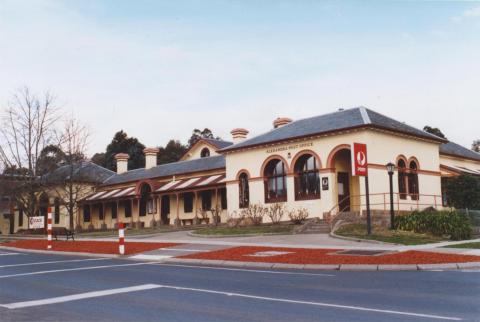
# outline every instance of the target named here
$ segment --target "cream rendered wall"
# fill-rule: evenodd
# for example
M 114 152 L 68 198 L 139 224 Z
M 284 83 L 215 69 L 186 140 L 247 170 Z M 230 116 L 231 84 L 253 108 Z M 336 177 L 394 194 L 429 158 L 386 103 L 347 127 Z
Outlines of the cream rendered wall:
M 395 209 L 403 210 L 422 209 L 432 205 L 441 208 L 441 182 L 440 171 L 439 144 L 422 140 L 375 131 L 369 131 L 365 141 L 368 147 L 368 162 L 380 165 L 384 165 L 390 162 L 395 163 L 398 156 L 403 155 L 407 160 L 414 156 L 418 161 L 420 170 L 418 176 L 420 197 L 418 201 L 412 199 L 408 195 L 406 200 L 398 200 L 398 195 L 395 195 Z M 389 181 L 386 169 L 369 168 L 370 194 L 389 192 Z M 398 173 L 396 170 L 393 176 L 393 191 L 398 194 Z M 371 196 L 371 203 L 383 203 L 383 195 Z M 361 185 L 362 194 L 365 194 L 364 185 L 364 181 L 361 177 Z M 389 195 L 384 197 L 389 203 Z M 429 171 L 425 174 L 421 171 Z
M 239 211 L 238 184 L 236 181 L 236 177 L 240 170 L 247 170 L 250 175 L 249 187 L 250 189 L 250 203 L 253 204 L 257 203 L 264 204 L 264 185 L 261 170 L 263 162 L 269 157 L 277 154 L 286 160 L 289 171 L 292 167 L 292 161 L 299 152 L 306 150 L 312 150 L 320 157 L 320 168 L 325 169 L 327 166 L 327 160 L 330 152 L 338 146 L 344 144 L 351 144 L 354 142 L 361 142 L 366 135 L 366 130 L 333 136 L 328 136 L 291 143 L 282 143 L 276 144 L 267 148 L 263 147 L 239 152 L 230 153 L 226 154 L 226 165 L 228 210 L 230 213 Z M 332 172 L 325 172 L 321 171 L 320 178 L 328 177 L 329 187 L 327 191 L 322 190 L 320 199 L 301 201 L 295 201 L 294 194 L 294 178 L 290 174 L 287 178 L 287 198 L 286 207 L 290 210 L 305 208 L 309 211 L 310 217 L 323 217 L 324 212 L 328 212 L 337 204 L 336 185 L 336 174 Z
M 378 166 L 382 166 L 389 162 L 395 162 L 396 158 L 401 154 L 408 158 L 415 156 L 419 161 L 421 170 L 426 170 L 434 172 L 434 174 L 419 174 L 419 188 L 420 194 L 441 195 L 441 191 L 439 171 L 439 159 L 438 144 L 372 130 L 361 130 L 353 132 L 288 143 L 281 143 L 270 146 L 226 154 L 226 163 L 228 210 L 230 212 L 239 211 L 238 196 L 238 185 L 236 178 L 240 170 L 246 170 L 250 175 L 249 187 L 251 204 L 257 203 L 264 204 L 264 187 L 261 170 L 263 162 L 272 155 L 279 155 L 287 161 L 288 168 L 292 169 L 292 161 L 296 154 L 303 150 L 313 150 L 320 158 L 321 167 L 320 178 L 327 177 L 329 181 L 329 190 L 321 192 L 321 199 L 305 201 L 294 201 L 294 180 L 292 176 L 287 176 L 287 197 L 286 208 L 291 209 L 308 208 L 311 217 L 322 217 L 324 213 L 330 211 L 337 203 L 336 172 L 329 172 L 327 168 L 327 160 L 330 152 L 340 145 L 345 144 L 353 146 L 353 142 L 366 143 L 368 148 L 368 162 Z M 372 209 L 384 210 L 384 193 L 388 193 L 389 189 L 388 175 L 385 168 L 377 169 L 372 166 L 369 170 L 369 186 L 370 194 L 383 193 L 375 197 L 371 197 Z M 351 195 L 358 194 L 365 194 L 365 185 L 364 177 L 351 178 Z M 434 197 L 421 197 L 418 203 L 434 204 Z M 394 191 L 398 193 L 398 181 L 396 172 L 394 178 Z M 400 208 L 410 209 L 412 205 L 399 205 Z M 365 204 L 364 197 L 360 204 Z M 408 204 L 413 202 L 407 199 Z M 437 202 L 441 204 L 441 199 Z

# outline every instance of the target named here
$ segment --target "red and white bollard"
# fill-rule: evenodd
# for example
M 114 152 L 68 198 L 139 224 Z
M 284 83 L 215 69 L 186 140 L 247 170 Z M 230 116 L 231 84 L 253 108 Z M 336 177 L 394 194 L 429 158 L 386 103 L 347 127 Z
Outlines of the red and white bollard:
M 124 236 L 124 224 L 123 222 L 119 222 L 118 224 L 119 232 L 119 253 L 120 255 L 124 255 L 125 253 Z
M 50 207 L 48 207 L 47 220 L 47 249 L 52 249 L 52 208 Z

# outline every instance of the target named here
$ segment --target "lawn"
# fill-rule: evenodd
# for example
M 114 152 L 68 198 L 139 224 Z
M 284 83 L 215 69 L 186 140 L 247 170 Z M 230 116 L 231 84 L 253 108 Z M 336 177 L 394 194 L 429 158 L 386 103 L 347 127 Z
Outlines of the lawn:
M 480 242 L 472 242 L 470 243 L 466 243 L 453 245 L 443 246 L 446 248 L 461 248 L 476 249 L 480 249 Z
M 262 225 L 260 226 L 236 227 L 231 227 L 223 226 L 202 228 L 195 231 L 196 234 L 207 235 L 214 235 L 222 236 L 235 235 L 266 234 L 278 233 L 279 234 L 291 234 L 295 225 Z
M 340 227 L 335 233 L 340 236 L 379 241 L 398 244 L 409 245 L 415 245 L 433 243 L 446 240 L 446 239 L 428 234 L 421 234 L 410 232 L 395 230 L 389 230 L 388 228 L 377 226 L 372 227 L 372 235 L 367 235 L 366 230 L 366 224 L 349 224 Z

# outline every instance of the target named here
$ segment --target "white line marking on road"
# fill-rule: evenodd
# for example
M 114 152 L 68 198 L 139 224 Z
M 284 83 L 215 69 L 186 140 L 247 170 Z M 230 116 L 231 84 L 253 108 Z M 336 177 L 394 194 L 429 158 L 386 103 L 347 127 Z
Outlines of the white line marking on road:
M 11 309 L 25 308 L 28 307 L 39 306 L 66 302 L 85 299 L 105 296 L 118 294 L 152 289 L 161 287 L 159 285 L 153 284 L 145 284 L 136 286 L 113 289 L 100 291 L 95 291 L 77 294 L 44 299 L 40 300 L 36 300 L 6 304 L 1 304 L 0 307 Z
M 389 310 L 379 309 L 357 306 L 353 306 L 336 304 L 319 302 L 305 301 L 277 298 L 258 296 L 246 294 L 202 289 L 183 287 L 164 285 L 157 285 L 161 288 L 173 289 L 196 292 L 215 294 L 230 296 L 255 299 L 260 300 L 278 302 L 309 305 L 315 306 L 328 307 L 343 309 L 381 313 L 397 315 L 420 317 L 443 320 L 448 320 L 459 321 L 463 319 L 461 318 L 419 313 L 403 311 Z
M 0 279 L 14 277 L 23 276 L 27 276 L 45 274 L 63 272 L 75 271 L 88 270 L 108 268 L 119 267 L 137 266 L 144 265 L 150 265 L 158 263 L 159 262 L 141 262 L 143 263 L 121 264 L 107 265 L 97 266 L 81 267 L 66 269 L 62 269 L 42 271 L 15 274 L 5 275 L 0 275 Z
M 160 248 L 159 250 L 171 251 L 188 252 L 208 252 L 212 250 L 191 249 L 182 249 L 166 248 Z
M 289 272 L 284 271 L 266 270 L 249 269 L 235 268 L 218 267 L 200 266 L 193 265 L 175 264 L 168 264 L 159 262 L 161 263 L 155 263 L 155 265 L 160 266 L 178 267 L 193 268 L 205 269 L 216 270 L 237 271 L 248 272 L 259 273 L 278 274 L 293 275 L 316 276 L 323 276 L 332 277 L 337 276 L 332 274 L 316 273 Z
M 39 265 L 48 264 L 62 263 L 75 262 L 93 261 L 104 260 L 109 260 L 109 258 L 95 258 L 93 259 L 86 259 L 68 260 L 50 261 L 40 262 L 24 263 L 18 264 L 0 265 L 0 268 L 12 267 L 23 266 Z
M 27 254 L 19 253 L 0 253 L 0 256 L 4 256 L 15 255 L 25 255 Z
M 145 284 L 137 286 L 83 293 L 45 299 L 5 304 L 1 304 L 0 307 L 11 309 L 24 308 L 28 307 L 46 305 L 84 299 L 111 295 L 145 290 L 156 289 L 160 288 L 194 292 L 205 293 L 252 299 L 266 301 L 315 306 L 360 311 L 406 316 L 427 318 L 441 320 L 445 320 L 460 321 L 462 318 L 419 313 L 404 311 L 390 310 L 380 309 L 358 306 L 345 305 L 329 303 L 297 300 L 252 295 L 248 294 L 229 292 L 195 288 L 156 284 Z
M 138 255 L 130 256 L 129 258 L 133 259 L 146 260 L 154 260 L 158 261 L 164 259 L 170 258 L 174 256 L 168 255 L 152 255 L 144 254 L 140 254 Z

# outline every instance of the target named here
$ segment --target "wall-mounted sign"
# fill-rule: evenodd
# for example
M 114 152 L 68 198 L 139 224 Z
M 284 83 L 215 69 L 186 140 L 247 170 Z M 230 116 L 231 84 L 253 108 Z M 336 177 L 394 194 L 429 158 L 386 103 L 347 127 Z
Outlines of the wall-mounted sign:
M 328 190 L 329 188 L 329 184 L 328 177 L 322 177 L 322 190 Z
M 284 151 L 293 150 L 302 148 L 309 147 L 313 146 L 313 142 L 303 142 L 305 143 L 294 144 L 286 146 L 282 146 L 269 149 L 266 150 L 266 153 L 274 153 Z
M 44 217 L 42 216 L 37 216 L 33 217 L 29 217 L 29 226 L 27 226 L 31 229 L 41 229 L 45 227 L 44 221 Z
M 353 175 L 356 176 L 368 176 L 368 167 L 367 152 L 367 148 L 366 144 L 358 143 L 354 143 L 353 151 L 352 155 Z

